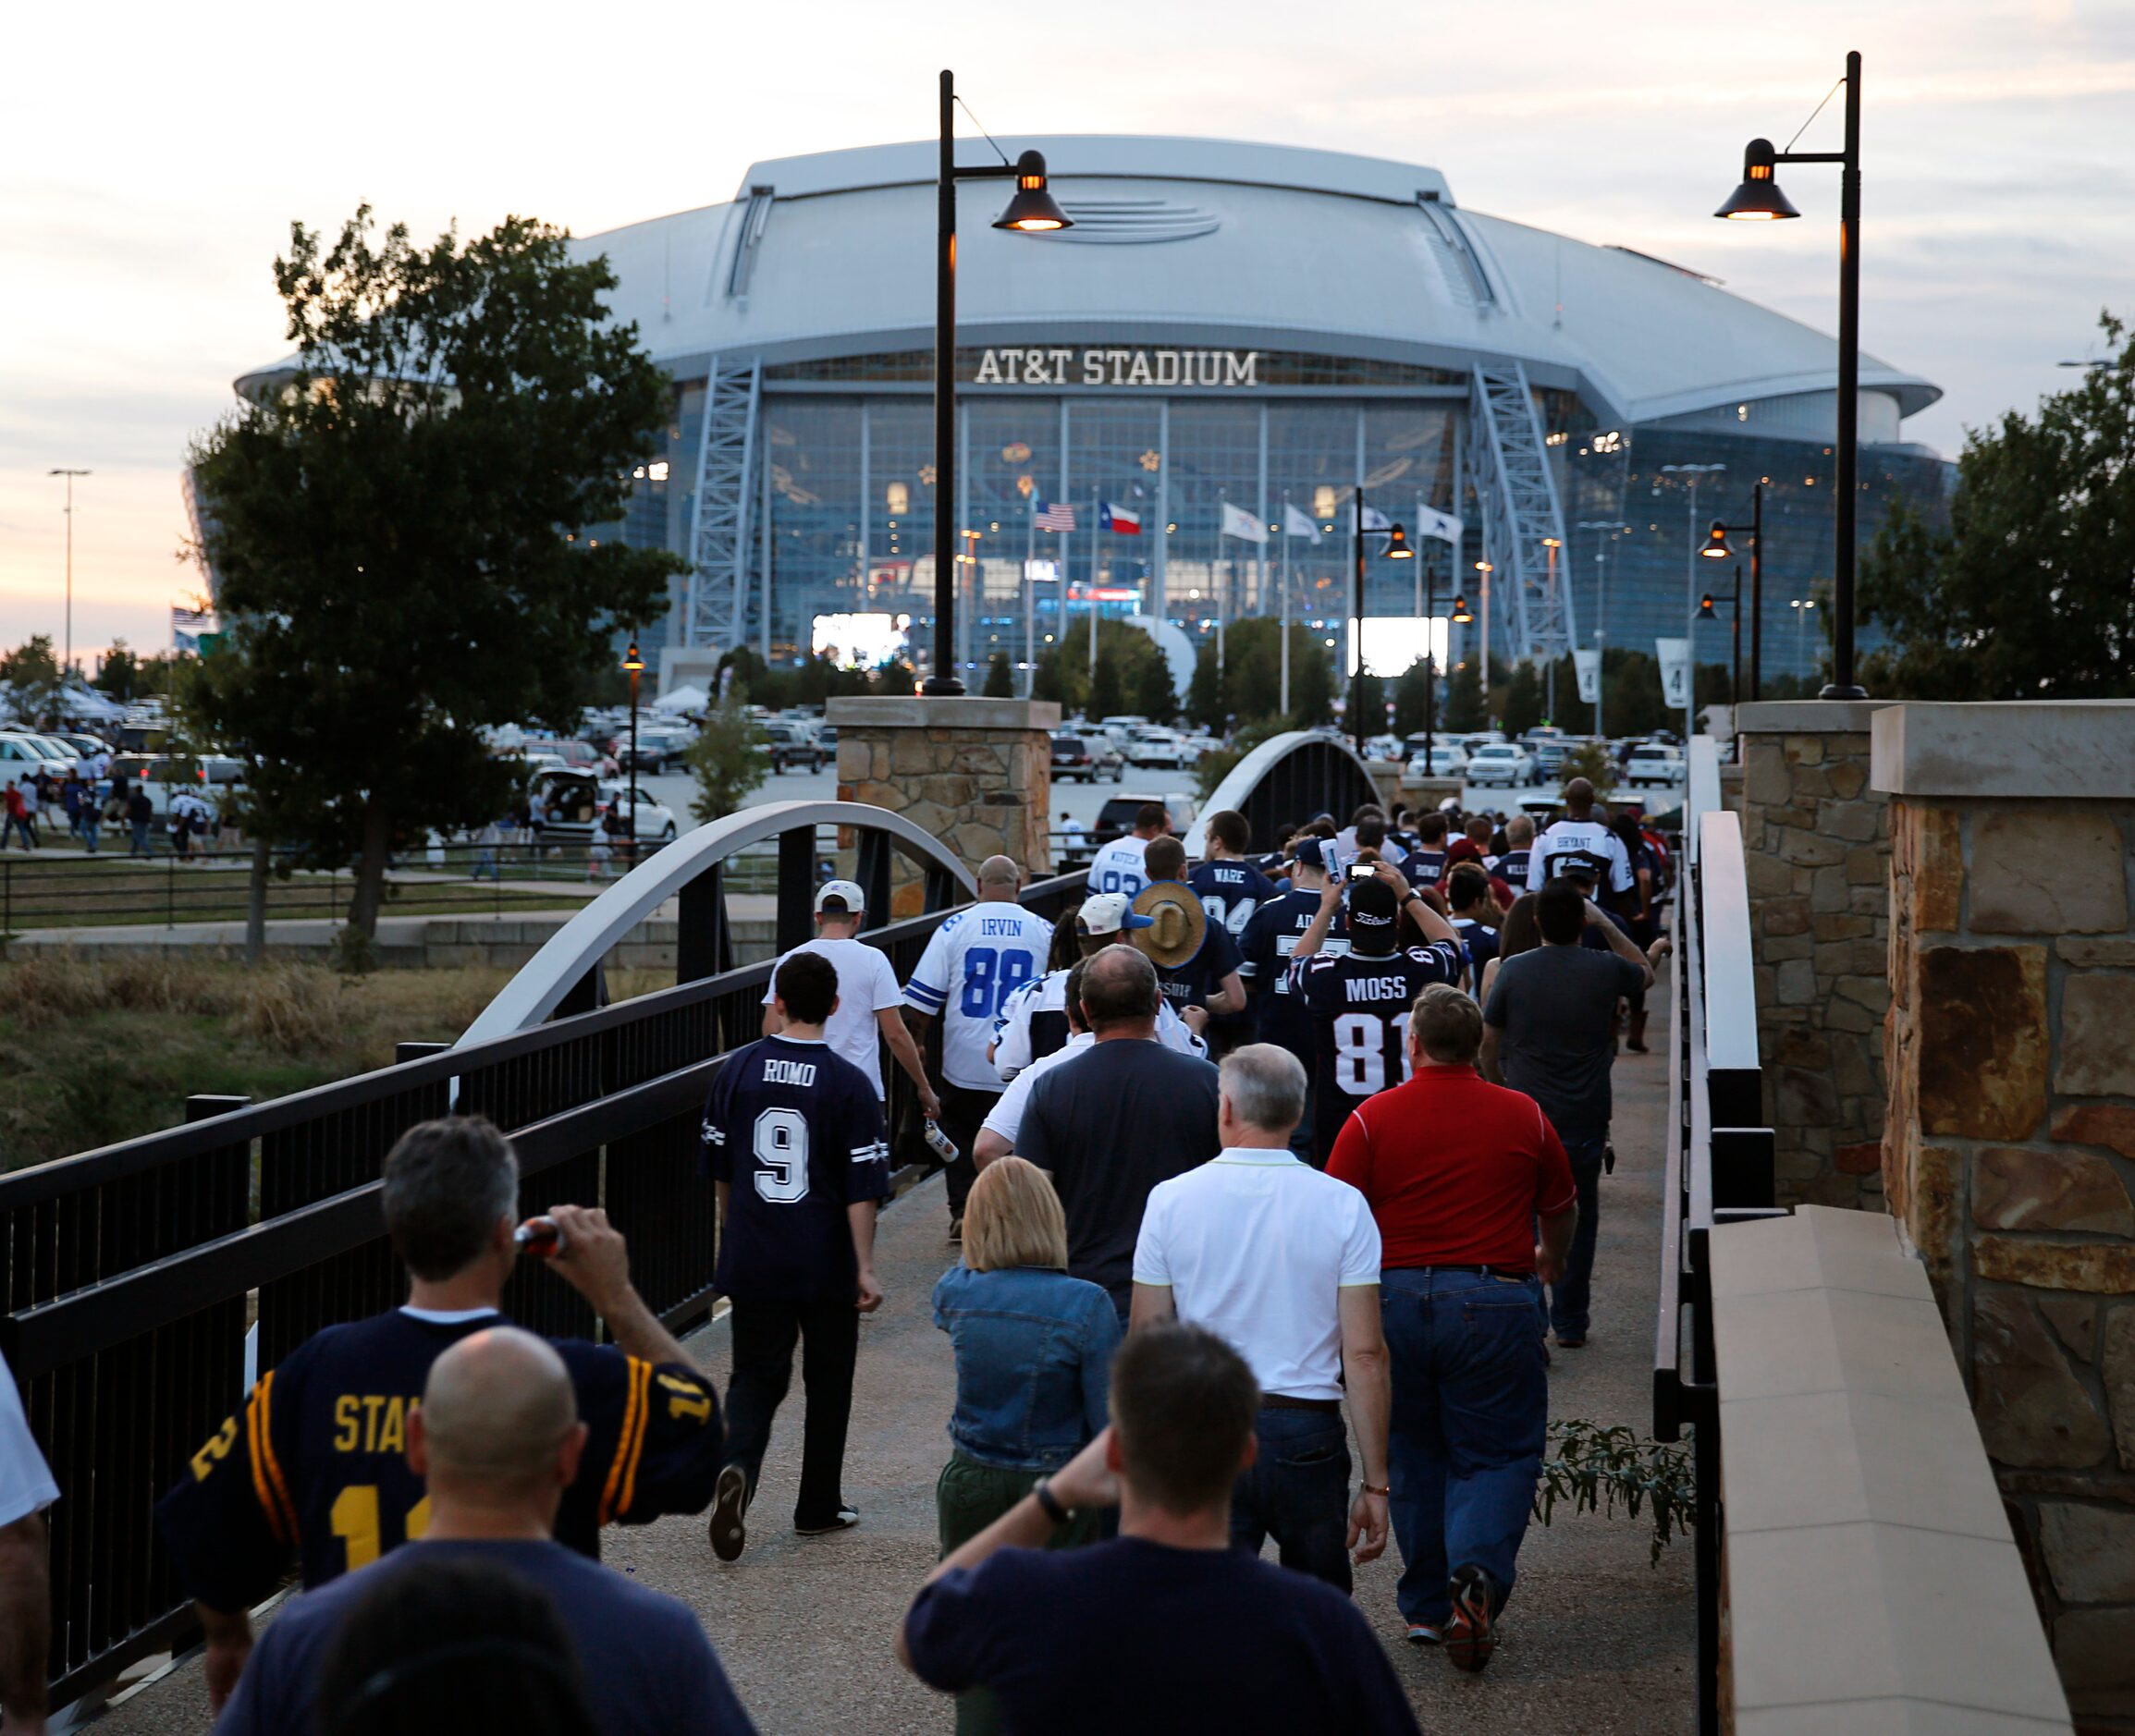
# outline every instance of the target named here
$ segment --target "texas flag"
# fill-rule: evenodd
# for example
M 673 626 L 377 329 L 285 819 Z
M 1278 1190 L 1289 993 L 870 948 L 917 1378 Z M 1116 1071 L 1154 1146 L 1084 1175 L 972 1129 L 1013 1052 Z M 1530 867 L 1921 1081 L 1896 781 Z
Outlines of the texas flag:
M 1118 533 L 1137 535 L 1142 533 L 1141 514 L 1136 510 L 1110 502 L 1102 502 L 1099 507 L 1098 528 Z

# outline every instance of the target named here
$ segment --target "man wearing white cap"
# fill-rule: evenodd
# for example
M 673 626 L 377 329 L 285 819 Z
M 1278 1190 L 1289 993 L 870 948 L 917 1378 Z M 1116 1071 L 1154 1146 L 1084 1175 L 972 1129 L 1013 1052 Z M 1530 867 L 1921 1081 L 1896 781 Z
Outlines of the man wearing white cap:
M 1014 992 L 1002 1004 L 990 1055 L 995 1068 L 1005 1083 L 1033 1062 L 1063 1047 L 1071 1036 L 1065 998 L 1069 968 L 1061 968 Z M 1107 892 L 1087 899 L 1075 912 L 1077 945 L 1085 960 L 1107 945 L 1126 940 L 1129 931 L 1150 927 L 1154 919 L 1135 912 L 1126 894 Z M 1208 1048 L 1196 1025 L 1191 1025 L 1165 1003 L 1160 1007 L 1155 1040 L 1177 1052 L 1205 1058 Z M 1195 1020 L 1205 1023 L 1206 1012 L 1196 1011 Z
M 879 1062 L 878 1041 L 888 1041 L 892 1056 L 914 1084 L 924 1115 L 939 1120 L 942 1106 L 928 1081 L 915 1041 L 900 1014 L 905 997 L 887 954 L 856 939 L 865 919 L 864 892 L 852 881 L 831 880 L 820 887 L 814 900 L 817 935 L 792 951 L 817 953 L 830 961 L 838 974 L 838 1003 L 826 1026 L 826 1038 L 832 1050 L 859 1069 L 871 1083 L 879 1101 L 886 1097 Z M 775 967 L 764 996 L 763 1035 L 778 1035 L 783 1025 L 774 1009 Z

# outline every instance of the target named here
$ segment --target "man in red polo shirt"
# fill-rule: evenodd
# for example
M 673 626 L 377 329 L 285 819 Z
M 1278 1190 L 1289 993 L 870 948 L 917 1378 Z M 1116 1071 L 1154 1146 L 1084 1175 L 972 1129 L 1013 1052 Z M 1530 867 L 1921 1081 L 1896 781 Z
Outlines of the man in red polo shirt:
M 1564 1146 L 1532 1097 L 1486 1082 L 1473 1066 L 1484 1033 L 1480 1008 L 1451 984 L 1431 984 L 1417 999 L 1405 1037 L 1412 1078 L 1359 1104 L 1339 1134 L 1327 1172 L 1363 1192 L 1381 1232 L 1383 1325 L 1393 1373 L 1389 1460 L 1392 1526 L 1405 1563 L 1396 1595 L 1412 1643 L 1445 1644 L 1450 1662 L 1469 1672 L 1484 1669 L 1495 1645 L 1495 1623 L 1511 1591 L 1545 1443 L 1547 1388 L 1540 1312 L 1541 1283 L 1557 1281 L 1577 1218 L 1576 1190 Z

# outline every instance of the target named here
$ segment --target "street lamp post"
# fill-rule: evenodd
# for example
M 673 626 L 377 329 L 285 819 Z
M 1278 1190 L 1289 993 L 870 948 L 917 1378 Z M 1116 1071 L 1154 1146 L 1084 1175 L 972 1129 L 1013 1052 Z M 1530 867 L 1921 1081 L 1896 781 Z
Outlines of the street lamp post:
M 1435 776 L 1433 765 L 1436 697 L 1435 692 L 1436 669 L 1429 626 L 1435 609 L 1435 573 L 1424 581 L 1425 596 L 1423 617 L 1427 629 L 1425 659 L 1426 679 L 1425 774 L 1427 777 Z M 1455 593 L 1450 617 L 1451 624 L 1467 624 L 1473 620 L 1464 594 Z
M 1605 608 L 1606 556 L 1609 545 L 1614 535 L 1627 532 L 1631 528 L 1626 521 L 1578 521 L 1576 528 L 1587 531 L 1603 532 L 1611 533 L 1598 542 L 1595 556 L 1597 566 L 1594 642 L 1605 666 Z M 1603 704 L 1605 683 L 1605 666 L 1598 666 L 1593 731 L 1598 738 L 1605 735 L 1603 725 Z
M 628 648 L 622 666 L 629 674 L 631 694 L 628 776 L 629 780 L 629 852 L 634 862 L 638 838 L 636 817 L 639 770 L 638 760 L 639 679 L 644 665 L 634 637 Z
M 1748 697 L 1753 703 L 1761 698 L 1761 514 L 1763 483 L 1761 480 L 1752 487 L 1752 512 L 1748 524 L 1728 523 L 1715 519 L 1711 525 L 1703 553 L 1707 558 L 1730 558 L 1733 553 L 1726 540 L 1728 534 L 1748 532 L 1751 539 L 1750 550 L 1751 642 L 1749 666 Z
M 1703 475 L 1725 472 L 1725 463 L 1667 465 L 1660 466 L 1660 474 L 1680 474 L 1689 478 L 1687 521 L 1689 542 L 1687 551 L 1687 611 L 1695 617 L 1699 594 L 1698 561 L 1705 541 L 1699 535 L 1697 504 L 1699 483 Z M 1689 656 L 1685 740 L 1686 751 L 1693 730 L 1691 725 L 1695 717 L 1695 654 L 1687 653 Z
M 1354 744 L 1359 758 L 1365 757 L 1366 729 L 1362 694 L 1364 666 L 1361 637 L 1364 616 L 1366 556 L 1365 536 L 1365 492 L 1361 483 L 1354 488 L 1354 558 L 1350 649 L 1353 665 L 1348 703 Z M 1385 556 L 1392 559 L 1413 558 L 1414 551 L 1407 544 L 1404 527 L 1397 522 L 1388 525 Z
M 1836 488 L 1834 578 L 1834 679 L 1820 691 L 1822 699 L 1857 700 L 1867 696 L 1855 680 L 1855 593 L 1858 483 L 1861 55 L 1856 50 L 1846 56 L 1844 147 L 1839 153 L 1777 152 L 1767 139 L 1753 139 L 1746 148 L 1743 181 L 1714 215 L 1737 220 L 1785 220 L 1800 214 L 1776 185 L 1775 165 L 1781 163 L 1829 163 L 1841 166 L 1840 263 L 1836 426 Z
M 1814 599 L 1792 599 L 1788 606 L 1795 611 L 1798 625 L 1797 641 L 1797 660 L 1798 664 L 1806 662 L 1806 627 L 1809 612 L 1813 610 L 1816 605 Z
M 71 598 L 72 487 L 75 478 L 91 476 L 92 471 L 85 469 L 54 468 L 49 474 L 66 478 L 66 507 L 65 604 L 62 673 L 63 690 L 65 675 L 71 666 Z
M 953 119 L 955 98 L 952 72 L 944 68 L 939 75 L 939 111 L 933 464 L 935 494 L 934 545 L 936 608 L 934 668 L 922 691 L 930 696 L 961 696 L 966 691 L 956 670 L 955 619 L 960 567 L 953 544 L 955 491 L 956 186 L 965 179 L 1014 178 L 1017 189 L 994 228 L 1023 232 L 1053 232 L 1073 226 L 1049 191 L 1043 153 L 1027 150 L 1013 163 L 959 167 L 954 161 Z
M 1730 703 L 1740 703 L 1740 617 L 1742 572 L 1738 563 L 1735 570 L 1731 607 Z M 1693 620 L 1716 620 L 1715 598 L 1709 591 L 1701 598 Z

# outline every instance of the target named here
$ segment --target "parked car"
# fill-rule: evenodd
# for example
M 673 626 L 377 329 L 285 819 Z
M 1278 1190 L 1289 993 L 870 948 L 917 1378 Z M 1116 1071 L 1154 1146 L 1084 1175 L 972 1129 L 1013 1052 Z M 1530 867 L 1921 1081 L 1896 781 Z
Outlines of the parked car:
M 1538 771 L 1535 756 L 1516 743 L 1491 743 L 1479 748 L 1467 760 L 1465 769 L 1466 781 L 1473 785 L 1502 784 L 1509 789 L 1537 782 Z
M 761 735 L 770 758 L 772 771 L 776 774 L 794 765 L 812 771 L 819 771 L 825 760 L 824 752 L 812 736 L 793 724 L 772 722 L 760 725 Z
M 1064 731 L 1051 735 L 1051 776 L 1056 781 L 1065 782 L 1078 779 L 1089 785 L 1108 776 L 1115 784 L 1123 776 L 1123 761 L 1103 736 L 1073 734 Z
M 678 834 L 678 822 L 672 810 L 639 784 L 634 813 L 634 836 L 640 840 L 652 839 L 661 843 L 671 842 Z M 631 784 L 624 779 L 600 780 L 596 808 L 602 817 L 613 808 L 628 815 L 632 814 Z
M 1429 749 L 1428 762 L 1421 749 L 1407 762 L 1406 776 L 1412 779 L 1459 777 L 1469 764 L 1469 757 L 1455 742 L 1434 741 Z
M 1627 787 L 1639 788 L 1650 784 L 1665 787 L 1683 782 L 1687 769 L 1679 749 L 1648 741 L 1633 748 L 1625 762 L 1624 780 Z
M 1136 813 L 1146 802 L 1160 801 L 1168 809 L 1173 832 L 1183 837 L 1196 817 L 1197 805 L 1194 799 L 1180 791 L 1160 795 L 1153 793 L 1118 794 L 1105 801 L 1089 830 L 1089 843 L 1093 849 L 1132 831 Z
M 1128 763 L 1137 767 L 1160 767 L 1177 770 L 1190 769 L 1200 757 L 1185 738 L 1175 731 L 1148 728 L 1139 732 L 1130 740 L 1126 755 Z

